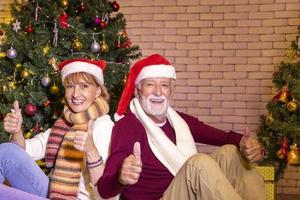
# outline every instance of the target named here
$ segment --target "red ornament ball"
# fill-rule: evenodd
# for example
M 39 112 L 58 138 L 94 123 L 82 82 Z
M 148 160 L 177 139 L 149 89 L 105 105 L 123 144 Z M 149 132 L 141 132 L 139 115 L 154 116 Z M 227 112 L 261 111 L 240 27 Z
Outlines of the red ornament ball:
M 86 11 L 86 7 L 84 3 L 81 3 L 79 7 L 79 11 L 82 12 Z
M 0 36 L 3 36 L 4 35 L 4 31 L 2 30 L 0 30 Z
M 117 12 L 120 8 L 120 5 L 115 1 L 113 1 L 111 5 L 113 11 Z
M 36 114 L 35 113 L 37 112 L 37 106 L 33 105 L 29 103 L 25 105 L 25 109 L 24 110 L 25 112 L 28 116 L 32 116 Z
M 28 33 L 32 33 L 33 32 L 33 28 L 31 24 L 29 24 L 26 29 L 27 34 Z
M 100 22 L 100 28 L 103 29 L 106 27 L 107 27 L 108 23 L 102 20 Z

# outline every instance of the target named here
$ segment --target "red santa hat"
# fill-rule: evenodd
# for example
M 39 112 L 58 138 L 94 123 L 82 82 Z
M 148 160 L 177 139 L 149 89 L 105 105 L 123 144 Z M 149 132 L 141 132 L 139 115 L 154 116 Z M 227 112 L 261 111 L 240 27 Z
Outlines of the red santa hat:
M 119 120 L 122 116 L 126 110 L 129 104 L 134 93 L 135 87 L 140 81 L 146 78 L 152 78 L 159 77 L 176 79 L 176 74 L 175 69 L 166 58 L 158 54 L 154 54 L 154 55 L 149 56 L 135 63 L 131 68 L 129 72 L 128 78 L 125 85 L 119 102 L 118 105 L 117 111 L 115 115 L 115 120 Z
M 80 58 L 76 59 L 71 59 L 63 61 L 58 65 L 58 67 L 61 71 L 62 82 L 69 75 L 73 73 L 81 72 L 85 72 L 90 74 L 94 76 L 96 80 L 99 84 L 104 84 L 104 82 L 103 73 L 106 66 L 106 61 L 102 60 L 91 60 L 84 58 Z

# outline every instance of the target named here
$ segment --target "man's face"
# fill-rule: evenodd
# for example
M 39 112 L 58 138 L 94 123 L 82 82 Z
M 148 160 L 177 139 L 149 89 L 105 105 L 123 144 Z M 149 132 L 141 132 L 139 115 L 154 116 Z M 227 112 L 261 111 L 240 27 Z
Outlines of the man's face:
M 77 82 L 76 83 L 71 81 L 65 84 L 65 97 L 70 108 L 73 112 L 82 112 L 87 110 L 98 96 L 101 94 L 101 89 L 100 87 L 93 84 L 87 82 L 83 79 L 82 79 Z
M 137 90 L 137 96 L 141 104 L 143 109 L 148 115 L 151 118 L 156 122 L 159 123 L 165 121 L 168 107 L 169 107 L 169 100 L 171 96 L 172 90 L 172 86 L 171 79 L 169 78 L 149 78 L 141 80 L 139 88 Z

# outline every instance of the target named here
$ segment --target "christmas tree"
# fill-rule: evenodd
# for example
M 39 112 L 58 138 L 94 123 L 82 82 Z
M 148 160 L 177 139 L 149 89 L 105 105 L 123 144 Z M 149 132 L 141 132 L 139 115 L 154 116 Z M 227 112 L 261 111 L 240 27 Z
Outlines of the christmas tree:
M 265 158 L 262 164 L 271 164 L 275 166 L 276 170 L 275 176 L 277 181 L 281 176 L 288 165 L 299 165 L 300 163 L 299 151 L 300 139 L 300 110 L 299 106 L 300 98 L 300 62 L 299 58 L 300 52 L 300 39 L 298 36 L 295 41 L 292 42 L 290 47 L 287 51 L 285 58 L 276 68 L 272 80 L 277 92 L 275 96 L 268 103 L 266 107 L 268 112 L 268 114 L 260 116 L 260 124 L 258 132 L 258 138 L 265 149 Z
M 14 100 L 18 100 L 22 110 L 23 122 L 23 130 L 26 138 L 30 138 L 52 126 L 54 122 L 61 113 L 63 104 L 64 90 L 61 85 L 60 74 L 57 68 L 59 62 L 66 59 L 85 57 L 91 59 L 105 59 L 108 64 L 105 73 L 105 83 L 111 95 L 110 106 L 110 114 L 114 113 L 119 98 L 130 66 L 130 61 L 140 56 L 139 47 L 132 44 L 126 32 L 126 21 L 123 14 L 119 12 L 120 6 L 117 1 L 99 0 L 28 0 L 20 3 L 16 2 L 12 5 L 11 13 L 13 18 L 9 24 L 0 24 L 0 143 L 8 140 L 8 135 L 3 128 L 3 118 L 11 109 Z

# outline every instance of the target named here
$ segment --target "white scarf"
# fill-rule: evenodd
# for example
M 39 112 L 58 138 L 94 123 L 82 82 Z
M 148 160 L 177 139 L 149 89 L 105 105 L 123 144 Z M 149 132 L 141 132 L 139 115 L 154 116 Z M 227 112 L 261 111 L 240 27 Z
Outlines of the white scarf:
M 175 176 L 179 170 L 183 165 L 189 157 L 197 153 L 197 149 L 189 128 L 187 124 L 180 116 L 176 111 L 169 107 L 167 113 L 168 119 L 175 131 L 176 139 L 176 145 L 170 140 L 156 123 L 148 117 L 142 108 L 137 98 L 134 98 L 130 104 L 130 109 L 135 115 L 143 125 L 146 130 L 149 145 L 154 154 L 165 167 Z

